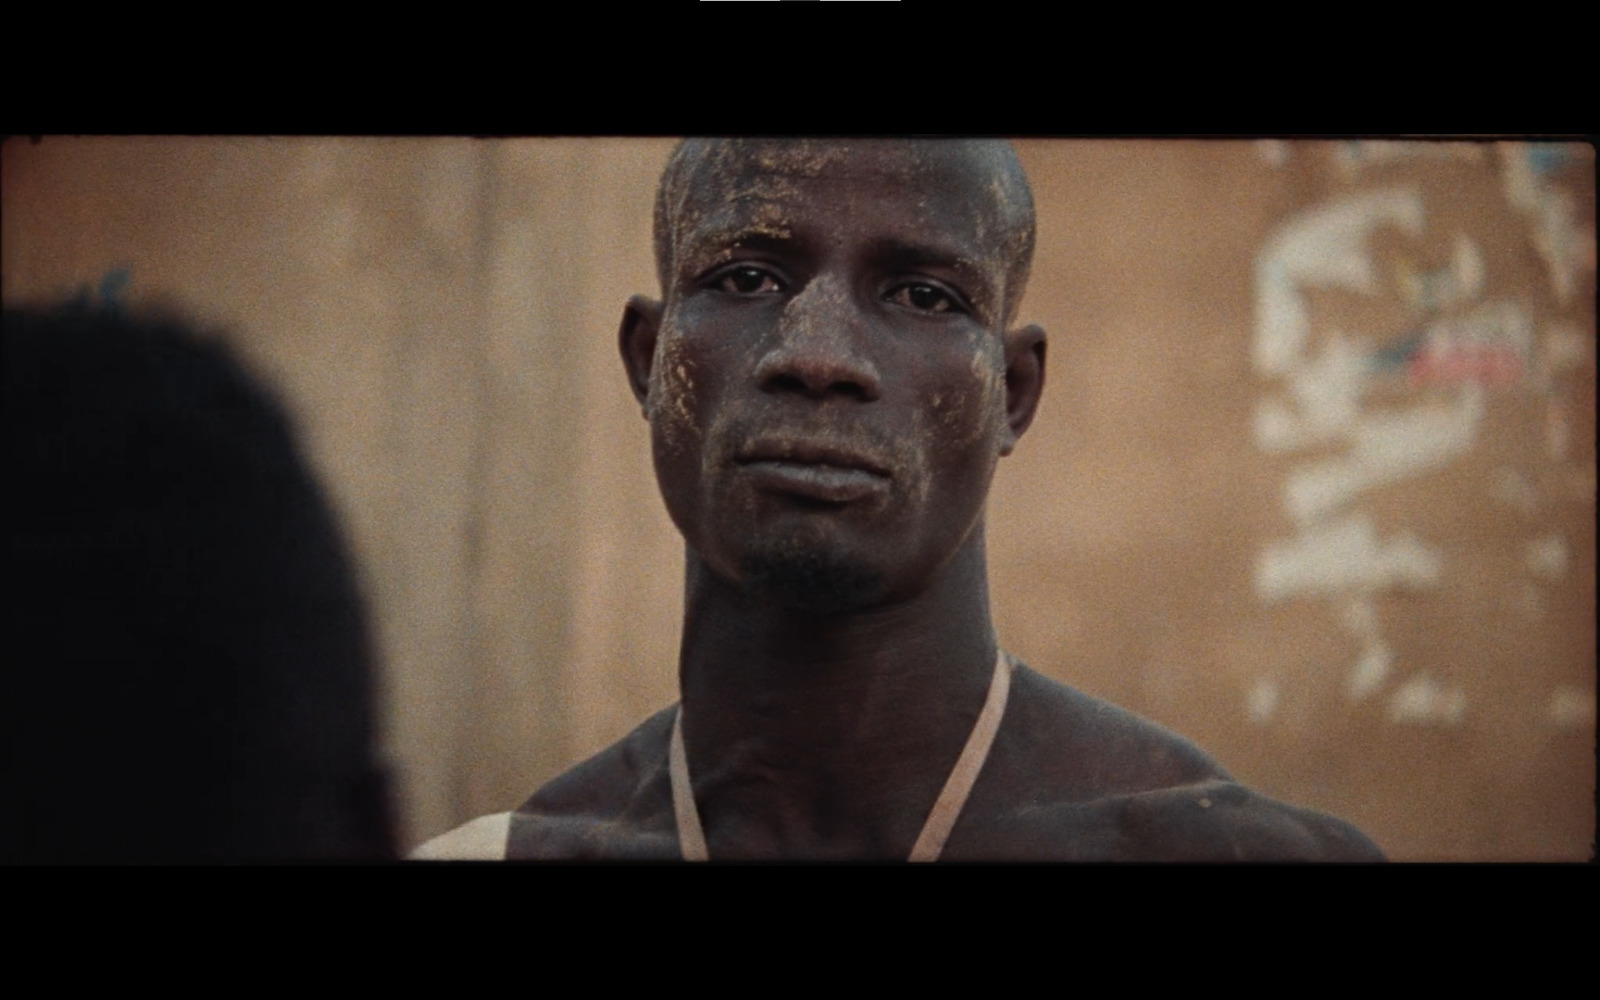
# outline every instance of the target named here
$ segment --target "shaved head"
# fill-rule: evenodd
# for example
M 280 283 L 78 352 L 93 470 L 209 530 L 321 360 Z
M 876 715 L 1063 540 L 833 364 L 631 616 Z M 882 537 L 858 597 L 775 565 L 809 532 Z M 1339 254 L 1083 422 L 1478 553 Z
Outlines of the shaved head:
M 1004 267 L 1003 323 L 1011 322 L 1025 290 L 1035 243 L 1034 205 L 1029 184 L 1011 143 L 1000 140 L 855 140 L 688 139 L 676 146 L 661 176 L 654 213 L 654 247 L 663 296 L 670 300 L 684 237 L 729 197 L 735 180 L 757 169 L 771 193 L 781 193 L 798 179 L 819 177 L 859 152 L 892 153 L 901 166 L 895 178 L 910 190 L 961 187 L 978 213 L 985 247 Z M 785 219 L 776 217 L 769 220 L 774 236 L 784 236 Z

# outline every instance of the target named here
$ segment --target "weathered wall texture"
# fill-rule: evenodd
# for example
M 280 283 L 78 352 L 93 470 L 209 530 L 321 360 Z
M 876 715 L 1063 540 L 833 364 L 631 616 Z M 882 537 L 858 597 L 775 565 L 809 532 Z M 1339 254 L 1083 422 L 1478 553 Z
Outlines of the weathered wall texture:
M 999 477 L 989 519 L 996 609 L 1003 642 L 1037 668 L 1185 732 L 1262 791 L 1352 819 L 1396 858 L 1587 858 L 1593 836 L 1595 756 L 1595 403 L 1594 158 L 1586 145 L 1033 142 L 1020 145 L 1040 206 L 1040 246 L 1024 317 L 1050 330 L 1049 384 L 1039 421 Z M 125 280 L 124 301 L 166 304 L 219 329 L 287 399 L 346 522 L 362 567 L 385 667 L 386 743 L 403 798 L 407 844 L 482 812 L 503 810 L 673 699 L 682 549 L 654 491 L 644 427 L 615 359 L 614 334 L 626 295 L 655 290 L 649 235 L 654 178 L 672 144 L 660 140 L 45 139 L 8 141 L 3 150 L 4 300 L 35 302 Z

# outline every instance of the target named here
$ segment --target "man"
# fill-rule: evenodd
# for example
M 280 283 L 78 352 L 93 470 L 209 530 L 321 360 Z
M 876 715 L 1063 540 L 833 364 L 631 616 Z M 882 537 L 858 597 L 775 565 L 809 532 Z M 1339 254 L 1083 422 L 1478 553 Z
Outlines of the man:
M 202 862 L 393 859 L 396 855 L 385 770 L 377 754 L 372 652 L 363 602 L 339 525 L 279 403 L 224 349 L 175 319 L 129 315 L 85 303 L 59 310 L 3 310 L 4 459 L 9 489 L 6 573 L 10 648 L 0 700 L 0 786 L 6 805 L 0 860 L 13 863 Z
M 1036 326 L 1013 326 L 1035 242 L 1031 193 L 1014 153 L 1006 143 L 951 141 L 687 141 L 672 154 L 657 197 L 656 250 L 663 300 L 634 297 L 625 308 L 619 343 L 630 382 L 651 428 L 655 469 L 667 509 L 687 542 L 685 622 L 679 663 L 682 704 L 655 715 L 619 743 L 547 785 L 513 813 L 483 818 L 425 845 L 415 857 L 1060 860 L 1379 859 L 1377 848 L 1347 824 L 1250 793 L 1189 741 L 1044 677 L 1000 652 L 988 608 L 983 512 L 994 469 L 1028 428 L 1044 385 L 1046 334 Z

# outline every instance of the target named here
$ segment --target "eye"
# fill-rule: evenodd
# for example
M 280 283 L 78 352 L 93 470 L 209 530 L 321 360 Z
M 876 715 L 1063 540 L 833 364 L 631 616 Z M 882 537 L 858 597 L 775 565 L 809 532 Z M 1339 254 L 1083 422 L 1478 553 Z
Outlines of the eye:
M 733 295 L 747 296 L 782 292 L 785 286 L 779 278 L 767 269 L 747 264 L 729 268 L 714 276 L 710 284 L 718 290 Z
M 906 282 L 890 289 L 886 297 L 891 302 L 919 312 L 940 314 L 945 313 L 964 313 L 967 309 L 954 294 L 937 285 L 925 282 Z

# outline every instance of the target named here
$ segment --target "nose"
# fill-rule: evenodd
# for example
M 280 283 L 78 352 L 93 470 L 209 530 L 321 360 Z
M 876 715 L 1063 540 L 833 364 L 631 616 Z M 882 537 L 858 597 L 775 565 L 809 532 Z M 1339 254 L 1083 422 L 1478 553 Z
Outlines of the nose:
M 809 282 L 785 306 L 768 349 L 759 362 L 755 373 L 758 384 L 765 392 L 794 392 L 817 398 L 840 395 L 866 402 L 878 399 L 881 387 L 878 369 L 866 348 L 871 328 L 848 288 L 820 277 Z

